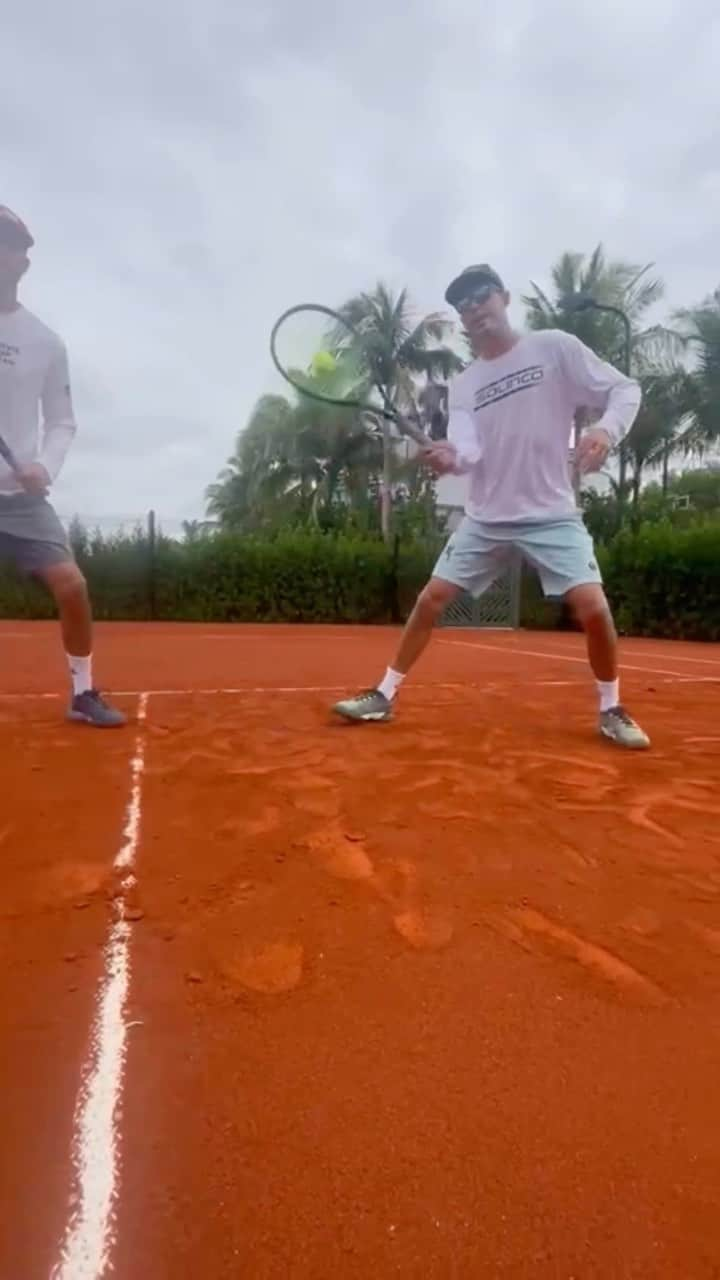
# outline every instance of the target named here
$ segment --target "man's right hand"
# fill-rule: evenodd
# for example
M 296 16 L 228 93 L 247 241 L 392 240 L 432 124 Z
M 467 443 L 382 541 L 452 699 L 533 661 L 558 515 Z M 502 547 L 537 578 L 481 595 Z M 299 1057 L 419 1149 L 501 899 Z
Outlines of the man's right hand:
M 21 468 L 18 475 L 18 479 L 26 493 L 36 496 L 45 496 L 50 486 L 50 477 L 44 466 L 38 462 Z
M 446 441 L 438 441 L 427 446 L 421 453 L 422 461 L 438 475 L 453 473 L 457 460 L 457 455 L 454 446 Z

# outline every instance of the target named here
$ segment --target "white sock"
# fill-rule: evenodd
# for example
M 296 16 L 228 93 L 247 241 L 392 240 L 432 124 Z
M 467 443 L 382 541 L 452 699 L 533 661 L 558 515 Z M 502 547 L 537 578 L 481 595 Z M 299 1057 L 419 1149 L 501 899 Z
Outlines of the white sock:
M 597 681 L 597 685 L 600 701 L 600 711 L 605 712 L 619 705 L 619 678 L 612 681 Z
M 72 680 L 74 697 L 92 689 L 92 656 L 82 657 L 76 657 L 68 654 L 67 659 Z
M 383 694 L 391 702 L 395 696 L 398 689 L 405 678 L 405 675 L 396 671 L 390 667 L 388 667 L 382 681 L 377 687 L 379 692 Z

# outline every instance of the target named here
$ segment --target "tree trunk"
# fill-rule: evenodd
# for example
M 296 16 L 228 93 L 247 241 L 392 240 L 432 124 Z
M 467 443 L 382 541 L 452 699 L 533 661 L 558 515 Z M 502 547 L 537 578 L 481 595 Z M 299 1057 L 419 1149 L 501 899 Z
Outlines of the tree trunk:
M 383 470 L 381 488 L 381 527 L 383 539 L 389 545 L 392 539 L 392 442 L 391 427 L 388 419 L 383 419 Z
M 628 461 L 625 449 L 622 442 L 619 449 L 619 463 L 618 512 L 619 524 L 622 525 L 624 516 L 627 479 L 627 471 Z
M 665 499 L 667 496 L 669 481 L 669 469 L 670 447 L 670 442 L 668 441 L 663 449 L 662 464 L 662 494 Z

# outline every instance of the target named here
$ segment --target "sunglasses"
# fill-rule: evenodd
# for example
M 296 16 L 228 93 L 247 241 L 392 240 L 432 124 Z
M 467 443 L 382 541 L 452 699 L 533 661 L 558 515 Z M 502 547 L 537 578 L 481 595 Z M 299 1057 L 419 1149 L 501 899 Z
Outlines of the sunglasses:
M 0 246 L 14 250 L 23 251 L 27 250 L 27 241 L 24 235 L 14 226 L 6 222 L 0 221 Z
M 455 304 L 456 311 L 460 314 L 476 305 L 482 305 L 493 293 L 498 292 L 497 286 L 493 284 L 490 283 L 477 286 L 466 294 Z

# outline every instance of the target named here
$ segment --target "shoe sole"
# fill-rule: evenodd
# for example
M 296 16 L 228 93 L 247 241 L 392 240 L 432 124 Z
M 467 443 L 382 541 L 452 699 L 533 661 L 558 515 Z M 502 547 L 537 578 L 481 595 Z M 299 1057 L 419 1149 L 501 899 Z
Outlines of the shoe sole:
M 649 740 L 634 742 L 625 742 L 618 739 L 601 727 L 598 732 L 602 738 L 616 746 L 620 747 L 626 750 L 637 751 L 649 749 L 651 744 Z
M 345 720 L 352 723 L 362 723 L 366 722 L 381 723 L 386 723 L 392 721 L 392 715 L 383 712 L 375 714 L 371 714 L 357 715 L 337 707 L 333 707 L 333 712 L 340 717 Z
M 67 713 L 66 718 L 69 722 L 88 725 L 92 727 L 107 729 L 126 727 L 127 722 L 126 720 L 111 722 L 96 721 L 91 718 L 80 713 L 71 711 Z

